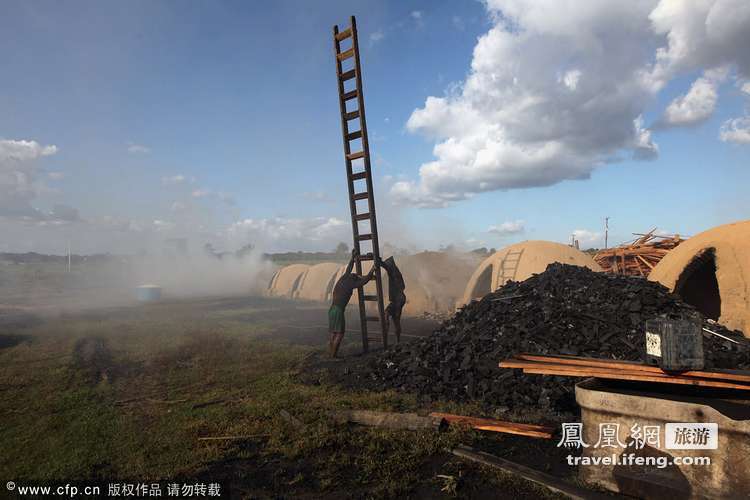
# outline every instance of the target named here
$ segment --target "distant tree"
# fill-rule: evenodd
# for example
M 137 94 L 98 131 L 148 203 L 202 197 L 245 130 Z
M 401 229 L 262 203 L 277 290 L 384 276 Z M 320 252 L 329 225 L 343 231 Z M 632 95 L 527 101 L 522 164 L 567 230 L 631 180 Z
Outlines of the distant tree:
M 253 244 L 248 243 L 235 252 L 235 256 L 240 259 L 241 259 L 251 254 L 255 248 Z
M 210 256 L 216 257 L 216 251 L 211 243 L 206 243 L 203 248 L 205 253 Z
M 334 253 L 339 254 L 348 254 L 349 252 L 349 248 L 347 244 L 343 242 L 340 242 L 337 246 L 334 251 Z

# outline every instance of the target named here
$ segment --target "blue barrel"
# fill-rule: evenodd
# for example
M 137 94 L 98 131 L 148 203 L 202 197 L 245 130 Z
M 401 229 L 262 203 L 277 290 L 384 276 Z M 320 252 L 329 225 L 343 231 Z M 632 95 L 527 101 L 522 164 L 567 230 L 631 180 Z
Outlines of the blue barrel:
M 157 301 L 161 298 L 161 294 L 162 288 L 157 285 L 144 285 L 136 287 L 136 296 L 139 302 L 150 302 Z

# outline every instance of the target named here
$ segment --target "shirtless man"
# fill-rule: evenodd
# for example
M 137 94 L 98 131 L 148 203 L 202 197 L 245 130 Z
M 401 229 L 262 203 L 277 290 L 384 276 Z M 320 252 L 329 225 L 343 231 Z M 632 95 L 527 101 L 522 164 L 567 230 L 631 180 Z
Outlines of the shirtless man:
M 400 343 L 401 327 L 400 321 L 402 310 L 406 302 L 405 289 L 405 283 L 401 273 L 395 263 L 393 255 L 384 261 L 380 259 L 379 265 L 385 269 L 388 275 L 389 293 L 389 303 L 386 309 L 386 332 L 390 331 L 390 319 L 392 319 L 395 326 L 396 340 Z
M 374 277 L 375 269 L 374 265 L 369 274 L 363 277 L 352 272 L 354 261 L 357 255 L 356 249 L 352 251 L 352 256 L 348 265 L 344 273 L 334 286 L 332 293 L 332 304 L 328 313 L 330 338 L 329 347 L 331 356 L 335 358 L 344 335 L 345 331 L 345 310 L 352 295 L 354 290 L 365 285 Z

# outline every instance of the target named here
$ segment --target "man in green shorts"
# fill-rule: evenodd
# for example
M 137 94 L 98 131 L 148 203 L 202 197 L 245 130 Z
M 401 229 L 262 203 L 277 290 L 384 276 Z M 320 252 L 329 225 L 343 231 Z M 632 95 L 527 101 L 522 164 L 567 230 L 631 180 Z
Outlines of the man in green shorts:
M 332 294 L 332 304 L 328 312 L 330 338 L 329 345 L 331 356 L 335 358 L 344 335 L 345 331 L 345 310 L 353 293 L 354 289 L 362 287 L 374 277 L 375 269 L 374 265 L 369 274 L 363 277 L 352 272 L 355 258 L 357 254 L 356 249 L 352 251 L 352 256 L 348 265 L 344 273 L 335 285 Z

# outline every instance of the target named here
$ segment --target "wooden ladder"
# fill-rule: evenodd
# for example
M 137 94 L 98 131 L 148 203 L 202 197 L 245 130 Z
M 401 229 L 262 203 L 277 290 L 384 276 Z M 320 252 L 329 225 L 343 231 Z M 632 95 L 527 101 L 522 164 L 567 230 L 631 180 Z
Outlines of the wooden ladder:
M 503 258 L 500 265 L 500 275 L 496 289 L 499 288 L 509 281 L 514 281 L 516 277 L 517 271 L 524 249 L 519 250 L 521 251 L 509 251 Z
M 355 17 L 351 16 L 351 26 L 340 32 L 337 24 L 333 28 L 333 36 L 342 130 L 353 235 L 353 243 L 359 257 L 355 261 L 355 269 L 358 275 L 362 275 L 362 262 L 370 260 L 375 268 L 375 293 L 366 293 L 364 287 L 358 288 L 358 295 L 363 352 L 369 351 L 369 340 L 380 341 L 385 349 L 388 345 L 383 296 L 383 286 L 379 263 L 380 259 L 369 147 L 366 123 L 360 59 Z M 368 322 L 379 322 L 381 329 L 381 339 L 368 336 Z M 377 315 L 367 312 L 367 302 L 375 302 L 377 306 Z M 371 245 L 370 252 L 363 251 L 363 242 Z M 370 227 L 359 227 L 366 222 Z M 352 130 L 359 121 L 358 130 Z M 348 48 L 341 49 L 344 44 L 348 44 Z

